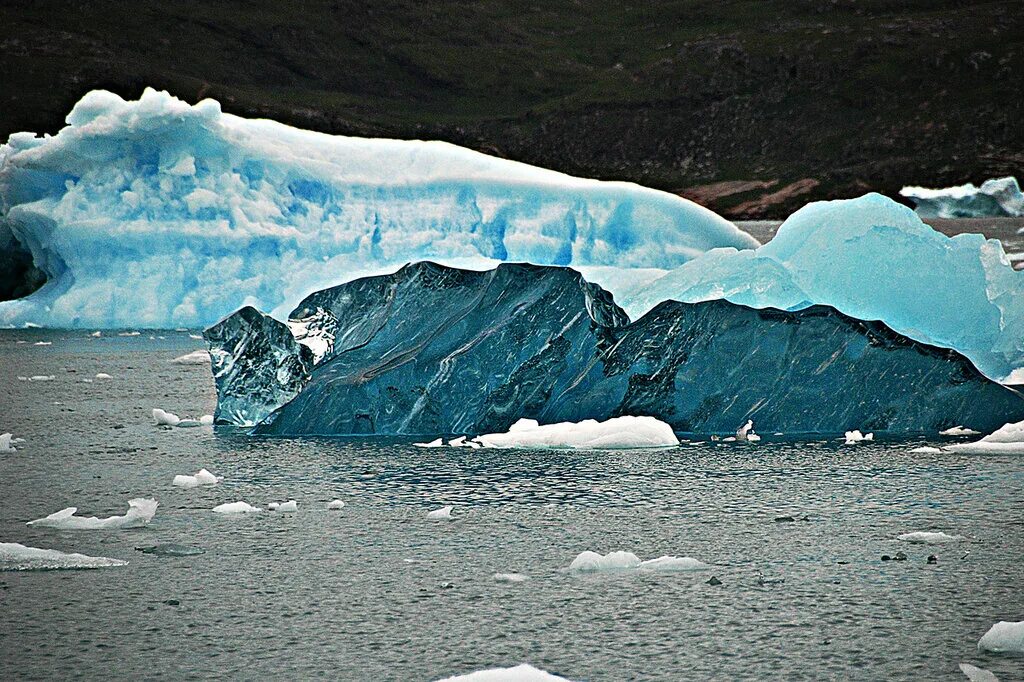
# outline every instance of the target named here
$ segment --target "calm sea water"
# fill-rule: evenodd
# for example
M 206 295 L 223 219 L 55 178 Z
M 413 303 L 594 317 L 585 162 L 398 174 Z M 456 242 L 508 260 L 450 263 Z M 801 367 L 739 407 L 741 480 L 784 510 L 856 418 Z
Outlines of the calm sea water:
M 567 452 L 419 449 L 402 440 L 259 440 L 213 429 L 161 429 L 151 424 L 152 407 L 195 416 L 213 411 L 215 394 L 208 368 L 168 362 L 203 344 L 180 332 L 90 338 L 85 331 L 0 330 L 0 429 L 27 439 L 16 453 L 0 453 L 0 541 L 130 560 L 128 566 L 96 570 L 0 572 L 0 675 L 3 679 L 254 678 L 421 680 L 523 662 L 578 680 L 959 680 L 958 662 L 974 662 L 1007 680 L 1024 679 L 1024 660 L 978 653 L 976 642 L 994 621 L 1024 619 L 1024 458 L 909 453 L 919 442 L 843 446 L 837 443 L 688 444 L 663 450 Z M 70 505 L 87 515 L 120 515 L 135 496 L 154 496 L 161 505 L 151 526 L 138 530 L 77 532 L 27 527 L 24 523 Z M 566 569 L 578 552 L 622 550 L 646 559 L 668 554 L 695 557 L 712 565 L 701 572 L 573 574 Z M 244 500 L 256 505 L 297 499 L 299 512 L 227 518 L 210 511 L 217 503 Z M 906 546 L 894 536 L 919 529 L 964 534 L 969 541 L 944 547 Z M 226 479 L 216 487 L 182 490 L 169 485 L 173 476 L 206 467 Z M 134 547 L 175 542 L 205 549 L 202 555 L 172 558 L 140 553 Z M 447 503 L 455 506 L 452 521 L 430 521 L 425 513 Z M 494 573 L 528 575 L 523 583 L 497 583 Z M 903 550 L 906 562 L 882 562 L 879 557 Z M 334 497 L 348 503 L 340 513 L 325 510 Z M 808 516 L 808 521 L 776 523 L 779 515 Z M 53 382 L 18 381 L 30 375 L 54 375 Z M 785 582 L 760 585 L 756 572 Z M 114 379 L 82 383 L 102 371 Z

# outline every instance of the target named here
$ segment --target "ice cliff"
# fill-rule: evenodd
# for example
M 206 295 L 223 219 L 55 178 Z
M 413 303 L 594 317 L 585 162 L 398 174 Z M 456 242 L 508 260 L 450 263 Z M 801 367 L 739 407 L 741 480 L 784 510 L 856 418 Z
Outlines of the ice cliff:
M 248 120 L 224 113 L 213 99 L 190 105 L 162 92 L 147 89 L 137 102 L 102 91 L 89 92 L 68 114 L 66 127 L 53 137 L 18 133 L 0 148 L 0 246 L 16 238 L 48 280 L 42 288 L 19 300 L 0 303 L 0 324 L 34 323 L 62 327 L 167 327 L 207 325 L 247 303 L 282 317 L 309 292 L 365 274 L 385 272 L 419 259 L 508 260 L 561 265 L 673 268 L 715 246 L 752 247 L 757 243 L 724 219 L 682 198 L 631 184 L 582 179 L 489 156 L 445 143 L 340 137 L 299 130 L 268 120 Z M 28 269 L 25 257 L 1 257 L 5 270 Z M 18 294 L 18 283 L 10 283 L 8 295 Z
M 314 320 L 313 344 L 322 352 L 295 396 L 279 387 L 294 380 L 297 374 L 280 371 L 283 359 L 276 349 L 244 355 L 245 369 L 235 372 L 227 365 L 214 371 L 234 379 L 217 384 L 225 403 L 236 406 L 240 392 L 232 390 L 233 381 L 255 387 L 253 402 L 259 409 L 248 412 L 258 433 L 284 435 L 372 434 L 473 434 L 504 431 L 521 418 L 546 424 L 637 415 L 659 418 L 678 432 L 731 433 L 751 418 L 766 430 L 788 433 L 840 433 L 858 427 L 884 433 L 930 432 L 960 424 L 987 431 L 1024 416 L 1024 399 L 1015 391 L 990 381 L 959 353 L 914 341 L 880 323 L 855 319 L 823 305 L 794 311 L 756 309 L 719 300 L 692 304 L 666 301 L 632 324 L 608 293 L 569 268 L 506 264 L 485 273 L 419 262 L 390 275 L 362 279 L 311 295 L 295 309 L 289 324 L 301 336 Z M 285 325 L 263 317 L 259 324 L 240 324 L 235 317 L 252 318 L 257 312 L 244 308 L 207 333 L 215 357 L 237 357 L 232 348 L 277 349 L 288 344 L 268 344 L 261 335 L 282 335 Z M 217 408 L 220 420 L 232 421 L 242 410 Z M 291 349 L 301 359 L 311 350 Z
M 771 241 L 755 250 L 716 249 L 676 269 L 620 300 L 631 317 L 638 317 L 666 299 L 690 303 L 721 299 L 752 307 L 796 311 L 818 304 L 828 305 L 857 319 L 881 321 L 901 334 L 923 343 L 958 350 L 992 379 L 1002 380 L 1024 365 L 1024 272 L 1013 271 L 1000 243 L 972 233 L 948 237 L 925 225 L 912 210 L 875 193 L 857 199 L 812 203 L 790 216 Z
M 904 187 L 899 193 L 913 202 L 919 215 L 926 218 L 966 218 L 1020 216 L 1024 215 L 1024 196 L 1015 176 L 986 180 L 979 188 L 971 183 L 942 189 L 931 189 L 913 186 Z

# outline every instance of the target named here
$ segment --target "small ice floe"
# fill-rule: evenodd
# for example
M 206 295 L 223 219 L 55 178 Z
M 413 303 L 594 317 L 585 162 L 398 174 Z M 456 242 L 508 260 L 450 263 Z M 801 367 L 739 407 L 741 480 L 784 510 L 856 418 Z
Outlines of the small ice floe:
M 268 505 L 268 509 L 272 511 L 287 513 L 293 513 L 298 511 L 297 502 L 294 500 L 290 500 L 281 503 L 273 502 Z
M 959 668 L 971 682 L 999 682 L 998 678 L 991 672 L 985 669 L 980 668 L 968 663 L 960 663 Z
M 675 446 L 680 443 L 669 425 L 652 417 L 622 416 L 601 422 L 589 420 L 542 425 L 531 419 L 521 419 L 511 426 L 508 432 L 481 435 L 473 439 L 484 447 L 493 448 L 527 448 L 622 449 Z
M 0 543 L 0 571 L 49 570 L 72 569 L 89 569 L 127 565 L 128 561 L 103 557 L 96 557 L 75 553 L 64 553 L 56 550 L 35 548 L 16 543 Z
M 96 338 L 100 338 L 102 336 L 102 332 L 98 330 L 90 334 L 90 337 Z
M 345 506 L 345 502 L 339 499 L 335 499 L 328 503 L 327 508 L 329 510 L 342 510 Z
M 436 448 L 444 446 L 443 439 L 439 438 L 435 440 L 428 442 L 419 442 L 412 444 L 416 447 L 427 448 Z
M 911 453 L 936 454 L 943 452 L 940 448 L 929 446 L 921 446 L 910 450 Z
M 453 506 L 449 505 L 436 510 L 431 511 L 426 514 L 428 519 L 452 519 L 452 514 Z
M 141 498 L 136 498 L 128 501 L 129 509 L 125 515 L 105 518 L 75 516 L 78 507 L 68 507 L 41 519 L 30 521 L 26 525 L 54 528 L 65 530 L 104 530 L 136 528 L 148 525 L 154 516 L 159 504 L 155 499 Z
M 105 373 L 100 372 L 95 375 L 95 379 L 100 380 L 108 380 L 113 379 L 112 375 Z
M 276 511 L 280 507 L 280 503 L 276 502 L 270 502 L 267 506 L 268 510 L 272 511 Z
M 912 532 L 897 536 L 898 540 L 914 544 L 942 544 L 962 541 L 966 539 L 963 535 L 951 535 L 941 532 Z
M 225 503 L 214 507 L 212 511 L 222 514 L 237 514 L 254 513 L 262 511 L 258 508 L 250 505 L 243 501 L 238 501 L 231 503 Z
M 1001 428 L 977 441 L 966 443 L 957 443 L 944 447 L 949 451 L 971 454 L 983 454 L 1024 453 L 1024 421 L 1006 424 Z
M 845 431 L 845 443 L 847 445 L 865 441 L 874 441 L 874 433 L 862 434 L 860 430 Z
M 204 426 L 212 426 L 214 423 L 214 415 L 202 415 L 199 420 L 199 423 Z
M 125 331 L 127 332 L 122 332 L 118 334 L 118 336 L 125 337 L 135 337 L 140 336 L 141 333 L 137 331 Z
M 38 341 L 40 342 L 36 342 L 32 345 L 37 346 L 51 346 L 53 342 L 47 341 Z
M 571 682 L 566 678 L 560 677 L 534 667 L 528 664 L 522 664 L 514 667 L 486 669 L 445 678 L 436 682 Z
M 152 411 L 152 416 L 157 426 L 177 426 L 182 420 L 176 415 L 159 408 L 154 408 Z
M 496 582 L 507 583 L 514 583 L 523 582 L 528 579 L 526 575 L 518 573 L 497 573 L 492 577 Z
M 706 568 L 707 565 L 693 558 L 687 557 L 664 556 L 654 559 L 643 561 L 636 555 L 630 552 L 621 551 L 611 552 L 605 555 L 590 551 L 584 551 L 577 556 L 569 566 L 569 570 L 582 572 L 615 571 L 642 569 L 657 571 L 688 571 Z
M 206 469 L 203 468 L 194 475 L 175 475 L 172 481 L 173 486 L 189 489 L 201 486 L 206 486 L 215 485 L 221 481 L 223 477 L 217 477 Z
M 995 653 L 1003 653 L 1024 654 L 1024 621 L 1014 622 L 1000 621 L 992 626 L 978 642 L 978 649 Z
M 16 450 L 13 444 L 14 440 L 12 433 L 4 433 L 0 435 L 0 452 L 15 452 Z
M 190 333 L 188 336 L 192 339 L 197 340 L 203 340 L 203 338 L 201 335 L 193 334 Z
M 737 441 L 745 441 L 756 442 L 761 440 L 761 437 L 753 431 L 754 424 L 752 420 L 748 420 L 744 425 L 737 429 L 735 439 Z
M 972 429 L 963 427 L 962 425 L 958 425 L 941 431 L 938 433 L 943 436 L 963 436 L 980 435 L 980 432 Z
M 18 380 L 22 381 L 35 382 L 40 382 L 55 381 L 55 375 L 34 375 L 29 377 L 17 376 Z
M 170 361 L 171 363 L 181 365 L 209 365 L 211 361 L 210 353 L 206 350 L 196 350 L 196 351 L 177 357 Z

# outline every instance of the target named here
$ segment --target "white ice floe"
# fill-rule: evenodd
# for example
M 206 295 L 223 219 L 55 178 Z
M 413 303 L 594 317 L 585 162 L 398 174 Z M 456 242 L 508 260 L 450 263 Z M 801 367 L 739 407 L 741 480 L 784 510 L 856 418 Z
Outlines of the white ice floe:
M 14 439 L 12 433 L 4 433 L 0 435 L 0 452 L 15 452 L 16 450 L 13 444 Z
M 873 433 L 862 434 L 860 430 L 845 431 L 845 444 L 852 444 L 865 441 L 873 441 L 874 437 Z
M 940 431 L 939 434 L 943 436 L 964 436 L 979 435 L 981 432 L 959 425 L 951 428 Z
M 95 379 L 104 380 L 108 380 L 113 378 L 112 375 L 105 373 L 98 373 L 95 375 Z
M 514 667 L 481 670 L 462 675 L 450 676 L 437 682 L 571 682 L 566 678 L 560 677 L 526 664 L 522 664 Z
M 912 532 L 910 533 L 902 534 L 897 537 L 898 540 L 915 544 L 942 544 L 963 541 L 966 537 L 959 535 L 951 535 L 941 532 Z
M 193 475 L 177 475 L 173 478 L 172 485 L 179 487 L 188 489 L 203 486 L 216 485 L 223 477 L 217 477 L 203 467 L 200 471 Z
M 707 565 L 694 558 L 686 557 L 664 556 L 654 559 L 643 561 L 636 555 L 630 552 L 621 551 L 611 552 L 605 555 L 590 551 L 584 551 L 577 556 L 569 566 L 570 570 L 585 572 L 610 571 L 617 571 L 639 569 L 658 571 L 685 571 L 706 568 Z
M 452 514 L 453 506 L 448 505 L 436 510 L 431 511 L 427 513 L 427 519 L 448 519 L 452 518 Z
M 761 440 L 760 436 L 754 432 L 753 427 L 754 425 L 752 420 L 748 420 L 744 425 L 737 430 L 735 438 L 736 441 L 745 441 L 756 442 Z
M 673 446 L 680 443 L 669 425 L 652 417 L 638 416 L 623 416 L 600 422 L 593 420 L 585 420 L 577 423 L 565 422 L 540 426 L 536 420 L 520 419 L 505 433 L 494 433 L 479 436 L 473 440 L 488 448 L 539 448 L 620 449 Z
M 40 341 L 35 343 L 32 345 L 39 346 L 48 346 L 52 345 L 52 342 L 46 341 Z
M 35 382 L 40 382 L 55 381 L 55 375 L 34 375 L 29 377 L 17 376 L 18 380 L 22 381 Z
M 977 667 L 968 663 L 960 663 L 959 668 L 971 682 L 999 682 L 998 678 L 988 670 Z
M 328 503 L 327 508 L 329 510 L 339 510 L 345 507 L 345 502 L 339 499 L 335 499 Z
M 204 426 L 212 426 L 214 423 L 214 415 L 202 415 L 199 420 L 200 424 Z
M 188 334 L 189 338 L 196 340 L 203 340 L 203 338 L 201 335 L 193 334 Z
M 275 511 L 285 513 L 290 513 L 297 512 L 298 509 L 296 500 L 290 500 L 280 503 L 271 503 L 267 506 L 271 511 Z
M 75 516 L 78 507 L 68 507 L 43 518 L 28 522 L 26 525 L 55 528 L 65 530 L 103 530 L 136 528 L 148 525 L 154 516 L 159 504 L 155 499 L 137 498 L 128 501 L 129 509 L 125 515 L 105 518 Z
M 496 573 L 493 577 L 496 582 L 509 583 L 517 583 L 527 580 L 527 576 L 520 573 Z
M 177 426 L 182 420 L 176 415 L 159 408 L 154 408 L 152 411 L 152 415 L 156 425 Z
M 1024 421 L 1006 424 L 1001 428 L 977 441 L 966 443 L 959 443 L 947 446 L 945 449 L 949 451 L 973 454 L 1024 453 Z
M 90 336 L 95 338 L 99 338 L 102 336 L 102 332 L 98 330 L 90 334 Z
M 929 446 L 919 446 L 921 447 L 914 448 L 909 451 L 912 453 L 918 453 L 937 454 L 943 452 L 940 448 Z
M 209 351 L 205 350 L 197 350 L 190 353 L 177 357 L 170 361 L 171 363 L 181 365 L 210 365 L 211 359 Z
M 1014 622 L 1000 621 L 992 626 L 978 642 L 978 649 L 995 653 L 1005 653 L 1024 654 L 1024 621 Z
M 225 503 L 214 507 L 212 511 L 222 514 L 239 514 L 260 512 L 260 508 L 254 507 L 243 501 L 239 501 L 231 503 Z
M 424 448 L 435 448 L 444 446 L 443 439 L 439 438 L 435 440 L 428 442 L 418 442 L 413 444 L 414 446 Z
M 79 569 L 89 569 L 127 565 L 128 561 L 103 557 L 96 557 L 75 553 L 66 553 L 55 550 L 30 547 L 17 543 L 0 543 L 0 571 Z
M 268 503 L 267 507 L 269 511 L 277 511 L 280 506 L 280 502 L 271 502 L 269 503 Z

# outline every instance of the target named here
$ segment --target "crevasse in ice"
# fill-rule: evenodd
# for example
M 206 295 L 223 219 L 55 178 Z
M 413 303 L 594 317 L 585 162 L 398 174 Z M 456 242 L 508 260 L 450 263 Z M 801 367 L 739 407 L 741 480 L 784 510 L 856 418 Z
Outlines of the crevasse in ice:
M 860 320 L 880 320 L 896 331 L 918 341 L 959 351 L 990 378 L 1002 380 L 1024 365 L 1024 272 L 1013 271 L 1000 243 L 977 234 L 963 234 L 950 238 L 925 225 L 913 211 L 879 194 L 869 194 L 857 199 L 811 203 L 790 216 L 771 241 L 755 250 L 717 249 L 685 264 L 619 301 L 634 320 L 664 300 L 695 302 L 722 299 L 756 308 L 800 309 L 823 303 Z
M 425 258 L 490 259 L 565 265 L 672 268 L 715 246 L 752 247 L 757 243 L 724 219 L 680 197 L 630 184 L 587 180 L 481 154 L 446 143 L 341 137 L 299 130 L 272 121 L 244 119 L 224 113 L 213 99 L 192 105 L 150 88 L 135 102 L 101 90 L 88 93 L 70 112 L 66 127 L 50 138 L 18 132 L 0 150 L 0 241 L 13 234 L 49 278 L 46 286 L 25 298 L 0 304 L 0 324 L 36 323 L 50 326 L 167 327 L 207 325 L 246 303 L 282 317 L 309 291 Z

